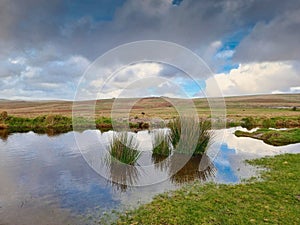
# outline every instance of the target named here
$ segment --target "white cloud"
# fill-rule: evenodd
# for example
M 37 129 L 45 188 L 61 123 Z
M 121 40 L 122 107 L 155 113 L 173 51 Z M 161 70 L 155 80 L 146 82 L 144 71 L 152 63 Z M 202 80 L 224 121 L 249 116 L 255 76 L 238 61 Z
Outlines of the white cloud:
M 1 98 L 16 99 L 73 99 L 77 81 L 82 75 L 90 63 L 90 61 L 84 57 L 75 55 L 58 60 L 48 61 L 43 67 L 35 66 L 29 61 L 24 64 L 25 59 L 21 57 L 11 58 L 7 60 L 7 63 L 13 64 L 15 68 L 14 73 L 3 76 L 0 82 L 0 87 L 1 89 L 0 94 Z M 5 73 L 5 63 L 4 68 L 0 67 Z
M 118 90 L 134 88 L 130 85 L 135 82 L 143 79 L 149 77 L 158 77 L 163 69 L 163 66 L 157 63 L 139 63 L 130 65 L 117 71 L 114 73 L 108 68 L 101 68 L 105 75 L 104 77 L 102 73 L 93 77 L 94 79 L 88 82 L 90 87 L 89 90 L 90 94 L 94 93 L 94 96 L 99 95 L 107 97 L 117 97 L 122 92 Z M 141 85 L 139 88 L 143 88 Z M 94 73 L 97 74 L 99 73 Z
M 162 66 L 160 64 L 156 63 L 140 63 L 136 64 L 130 65 L 129 66 L 123 69 L 116 74 L 117 75 L 114 80 L 121 83 L 129 83 L 131 79 L 132 80 L 136 79 L 140 79 L 151 76 L 158 76 L 162 70 Z
M 296 87 L 291 87 L 290 90 L 292 92 L 300 92 L 300 86 Z
M 221 90 L 225 96 L 236 95 L 240 95 L 251 94 L 288 92 L 298 90 L 294 88 L 292 91 L 292 87 L 300 83 L 300 74 L 294 67 L 292 62 L 264 62 L 260 63 L 240 64 L 237 69 L 233 69 L 227 74 L 223 73 L 214 75 L 214 78 L 209 78 L 206 82 L 206 92 L 210 95 L 214 95 L 215 89 L 213 83 L 213 79 L 216 80 Z
M 234 50 L 223 50 L 225 51 L 218 52 L 216 55 L 217 59 L 218 58 L 224 59 L 232 57 L 234 53 Z
M 27 66 L 24 71 L 21 72 L 21 77 L 28 78 L 32 78 L 38 76 L 39 76 L 40 72 L 41 74 L 42 69 L 37 67 L 35 67 Z
M 40 86 L 48 89 L 56 88 L 60 87 L 60 84 L 56 83 L 52 83 L 44 82 L 45 83 L 41 83 Z
M 26 63 L 26 59 L 23 57 L 19 57 L 12 59 L 13 58 L 9 58 L 8 61 L 13 64 L 17 64 L 24 65 Z
M 124 67 L 114 73 L 108 68 L 100 68 L 102 72 L 98 72 L 96 68 L 93 73 L 87 72 L 92 75 L 81 83 L 79 91 L 80 92 L 80 98 L 84 99 L 93 98 L 111 98 L 138 97 L 157 96 L 180 97 L 187 97 L 187 92 L 185 84 L 190 78 L 179 70 L 171 66 L 164 64 L 152 62 L 141 62 Z M 104 72 L 105 76 L 102 76 Z

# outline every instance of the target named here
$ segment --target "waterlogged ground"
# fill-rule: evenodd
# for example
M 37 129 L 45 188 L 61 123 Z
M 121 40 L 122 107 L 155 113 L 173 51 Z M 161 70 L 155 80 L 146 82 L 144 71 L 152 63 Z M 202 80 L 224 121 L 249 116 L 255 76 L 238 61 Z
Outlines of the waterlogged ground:
M 243 160 L 289 152 L 294 153 L 300 153 L 300 144 L 295 144 L 282 147 L 274 147 L 263 143 L 262 141 L 244 137 L 238 138 L 233 135 L 235 128 L 215 132 L 215 141 L 209 150 L 207 160 L 212 163 L 205 173 L 199 173 L 200 158 L 193 158 L 180 170 L 176 174 L 172 169 L 172 165 L 166 162 L 156 166 L 152 166 L 156 159 L 151 157 L 151 133 L 143 130 L 136 135 L 141 145 L 142 155 L 138 162 L 144 169 L 139 168 L 123 173 L 108 166 L 103 161 L 106 155 L 105 150 L 113 132 L 103 132 L 91 130 L 80 133 L 71 132 L 55 136 L 39 135 L 32 132 L 26 133 L 17 133 L 9 135 L 2 135 L 0 141 L 0 224 L 10 224 L 14 225 L 25 224 L 91 224 L 99 219 L 104 211 L 135 206 L 140 203 L 148 202 L 156 194 L 175 189 L 188 181 L 198 180 L 202 182 L 211 181 L 222 183 L 237 183 L 256 174 L 258 169 L 245 164 Z M 112 183 L 96 172 L 89 165 L 86 160 L 97 168 L 104 169 L 100 173 L 105 176 L 126 184 Z M 154 185 L 140 186 L 156 181 L 165 179 L 165 181 Z M 96 167 L 99 162 L 103 167 Z M 133 188 L 128 184 L 137 186 Z

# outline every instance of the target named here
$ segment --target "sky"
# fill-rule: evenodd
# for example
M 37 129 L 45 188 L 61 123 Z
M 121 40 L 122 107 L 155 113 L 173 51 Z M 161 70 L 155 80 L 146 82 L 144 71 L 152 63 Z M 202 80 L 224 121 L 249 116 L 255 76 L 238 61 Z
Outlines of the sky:
M 300 93 L 300 0 L 294 0 L 184 0 L 88 0 L 84 1 L 74 0 L 0 0 L 0 99 L 67 99 L 72 100 L 78 91 L 78 86 L 83 80 L 86 86 L 79 92 L 87 98 L 98 97 L 102 98 L 138 96 L 201 97 L 203 93 L 215 93 L 215 80 L 224 96 L 281 93 Z M 106 74 L 97 74 L 91 79 L 86 80 L 84 74 L 95 60 L 110 50 L 124 44 L 144 40 L 158 40 L 175 43 L 190 50 L 202 59 L 212 73 L 196 84 L 185 72 L 171 65 L 155 62 L 137 62 L 119 70 L 109 82 L 104 78 L 113 73 L 109 65 L 102 69 Z M 147 78 L 157 80 L 146 87 L 137 82 Z M 144 84 L 152 83 L 145 80 Z

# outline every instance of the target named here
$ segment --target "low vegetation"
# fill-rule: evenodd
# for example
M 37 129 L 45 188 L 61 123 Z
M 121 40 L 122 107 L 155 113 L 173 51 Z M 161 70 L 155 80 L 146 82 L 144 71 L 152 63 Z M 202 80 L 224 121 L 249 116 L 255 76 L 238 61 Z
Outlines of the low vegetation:
M 58 115 L 39 116 L 34 118 L 28 118 L 18 117 L 7 115 L 5 119 L 4 120 L 2 116 L 1 118 L 1 122 L 3 130 L 4 128 L 9 130 L 9 132 L 24 132 L 32 130 L 32 131 L 41 132 L 46 132 L 47 129 L 53 129 L 57 131 L 58 132 L 65 132 L 71 130 L 72 126 L 72 122 L 71 118 L 66 117 Z
M 96 118 L 78 117 L 73 118 L 71 117 L 59 115 L 45 115 L 34 117 L 21 117 L 9 115 L 4 110 L 0 115 L 0 129 L 7 129 L 11 132 L 22 132 L 33 131 L 39 133 L 47 133 L 49 129 L 54 130 L 54 132 L 59 133 L 67 132 L 73 130 L 74 122 L 76 125 L 76 130 L 92 129 L 96 128 L 102 131 L 109 130 L 113 128 L 111 118 L 102 116 Z M 149 124 L 145 122 L 130 122 L 129 125 L 130 128 L 141 129 L 149 129 Z M 128 125 L 124 124 L 126 126 Z
M 263 166 L 268 169 L 263 171 L 261 175 L 262 181 L 252 179 L 243 183 L 235 185 L 228 185 L 208 184 L 202 185 L 198 182 L 193 184 L 187 185 L 182 189 L 171 192 L 158 195 L 151 203 L 143 205 L 136 209 L 128 212 L 120 216 L 116 224 L 170 224 L 168 225 L 177 224 L 300 224 L 300 166 L 299 162 L 300 158 L 300 154 L 295 155 L 289 154 L 254 160 L 248 163 L 259 166 Z
M 176 153 L 190 154 L 193 150 L 192 155 L 200 155 L 205 152 L 210 141 L 212 136 L 212 131 L 210 131 L 211 126 L 209 121 L 203 120 L 198 121 L 194 118 L 185 117 L 181 119 L 178 117 L 170 121 L 169 125 L 170 131 L 169 135 L 170 137 L 170 141 L 174 148 Z M 190 145 L 195 141 L 195 146 Z
M 166 131 L 162 130 L 157 130 L 159 131 L 155 131 L 153 135 L 152 141 L 153 151 L 152 149 L 153 155 L 160 156 L 164 156 L 168 157 L 171 153 L 170 139 L 168 134 Z
M 254 132 L 250 132 L 236 131 L 235 134 L 238 137 L 249 137 L 257 139 L 262 140 L 266 143 L 269 144 L 276 146 L 281 146 L 300 142 L 300 128 L 292 128 L 294 129 L 282 130 L 261 129 L 259 129 Z
M 110 118 L 103 117 L 99 117 L 95 119 L 90 119 L 83 117 L 77 117 L 73 119 L 70 117 L 59 115 L 47 115 L 39 116 L 32 118 L 12 116 L 13 115 L 8 115 L 6 111 L 5 111 L 0 114 L 0 129 L 7 129 L 11 132 L 22 132 L 33 131 L 39 133 L 46 133 L 50 130 L 54 130 L 54 132 L 61 133 L 71 131 L 73 128 L 73 124 L 75 121 L 77 128 L 82 128 L 82 129 L 95 127 L 102 130 L 112 129 L 112 122 Z
M 139 157 L 140 156 L 140 152 L 138 150 L 138 144 L 134 137 L 127 132 L 122 132 L 120 133 L 116 133 L 114 134 L 108 150 L 110 154 L 112 162 L 113 161 L 115 161 L 130 165 L 134 165 Z
M 257 127 L 266 128 L 287 128 L 300 127 L 300 117 L 298 116 L 296 117 L 274 117 L 270 118 L 260 117 L 246 117 L 242 119 L 240 125 L 245 128 L 250 129 Z

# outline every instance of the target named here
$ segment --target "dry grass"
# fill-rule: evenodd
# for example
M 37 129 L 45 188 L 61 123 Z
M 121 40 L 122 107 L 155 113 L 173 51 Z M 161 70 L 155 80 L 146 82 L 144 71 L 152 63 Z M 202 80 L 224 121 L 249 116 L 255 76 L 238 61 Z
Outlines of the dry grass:
M 230 97 L 225 98 L 227 110 L 227 117 L 236 120 L 240 119 L 241 117 L 256 116 L 274 117 L 283 116 L 295 116 L 299 115 L 299 111 L 293 111 L 290 109 L 294 106 L 300 107 L 300 94 L 283 94 L 281 95 L 264 95 L 252 96 Z M 0 100 L 0 111 L 7 111 L 9 115 L 28 117 L 34 117 L 47 114 L 59 114 L 65 116 L 72 116 L 72 101 L 14 101 Z M 142 116 L 148 118 L 159 117 L 163 119 L 171 119 L 178 116 L 176 110 L 169 102 L 162 98 L 145 98 L 137 101 L 133 108 L 131 110 L 131 118 Z M 110 117 L 113 99 L 105 99 L 96 101 L 95 112 L 97 117 L 101 116 Z M 208 117 L 210 114 L 210 110 L 206 99 L 195 99 L 194 102 L 200 117 Z M 173 99 L 177 106 L 184 107 L 188 107 L 184 99 Z M 85 102 L 81 102 L 79 108 L 82 108 L 83 115 L 87 105 L 91 104 L 91 102 L 87 101 Z M 122 99 L 120 104 L 124 104 L 124 110 L 130 99 Z M 290 107 L 288 108 L 277 108 L 279 107 Z M 121 108 L 119 112 L 123 112 Z

